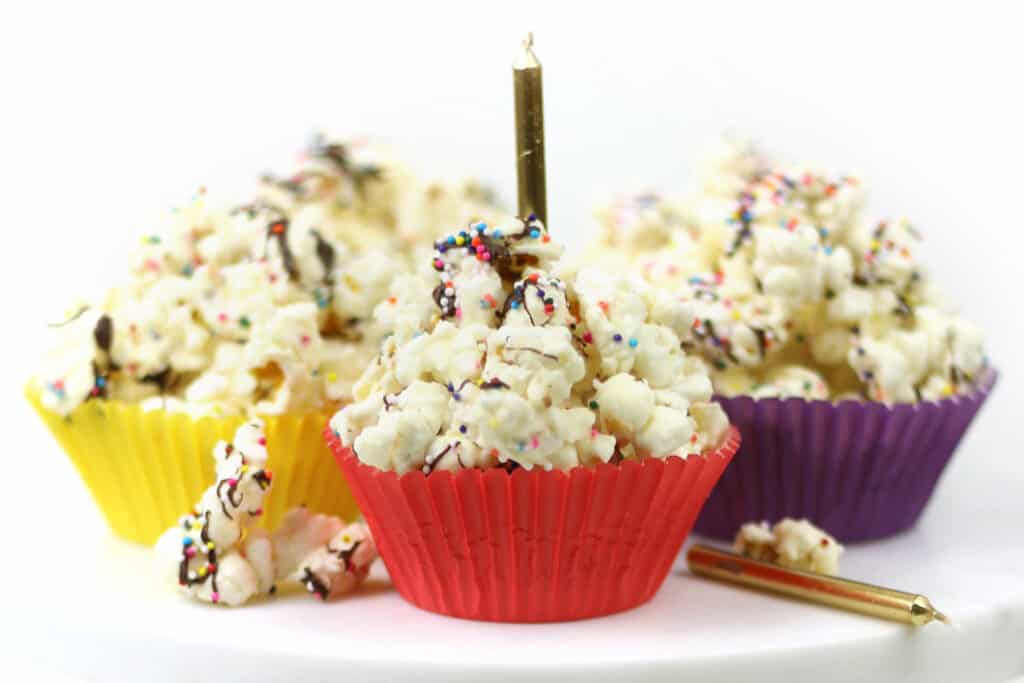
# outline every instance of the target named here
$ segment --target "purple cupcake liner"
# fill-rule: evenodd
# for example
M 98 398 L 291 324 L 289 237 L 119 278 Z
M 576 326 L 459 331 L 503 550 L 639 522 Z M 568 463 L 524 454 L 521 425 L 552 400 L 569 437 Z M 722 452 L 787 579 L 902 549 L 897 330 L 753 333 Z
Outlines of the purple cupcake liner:
M 808 519 L 845 543 L 883 538 L 907 529 L 916 522 L 967 428 L 995 385 L 997 372 L 991 368 L 983 374 L 972 392 L 932 402 L 887 406 L 881 403 L 848 401 L 837 403 L 796 399 L 755 399 L 745 396 L 717 399 L 742 435 L 742 446 L 711 494 L 695 526 L 694 533 L 721 539 L 732 539 L 743 522 L 766 520 L 771 524 L 785 517 Z

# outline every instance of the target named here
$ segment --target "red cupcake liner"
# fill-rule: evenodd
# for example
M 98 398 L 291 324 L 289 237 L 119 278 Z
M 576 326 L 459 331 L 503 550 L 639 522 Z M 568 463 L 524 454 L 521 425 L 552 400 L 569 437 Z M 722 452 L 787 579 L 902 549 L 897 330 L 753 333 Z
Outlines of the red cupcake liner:
M 685 459 L 675 457 L 575 468 L 567 472 L 518 469 L 510 473 L 502 469 L 414 472 L 399 475 L 363 464 L 327 426 L 326 439 L 366 519 L 396 589 L 408 601 L 423 609 L 454 617 L 501 622 L 553 622 L 595 617 L 633 608 L 649 600 L 662 584 L 706 499 L 740 445 L 739 432 L 733 427 L 718 450 Z
M 744 396 L 717 399 L 742 435 L 743 446 L 707 502 L 695 526 L 696 534 L 730 540 L 744 522 L 765 520 L 771 524 L 785 517 L 809 520 L 843 542 L 875 540 L 904 531 L 914 525 L 925 508 L 957 446 L 996 383 L 997 372 L 991 368 L 979 378 L 974 391 L 940 400 L 890 406 L 873 402 L 845 401 L 838 403 L 797 399 L 755 399 Z

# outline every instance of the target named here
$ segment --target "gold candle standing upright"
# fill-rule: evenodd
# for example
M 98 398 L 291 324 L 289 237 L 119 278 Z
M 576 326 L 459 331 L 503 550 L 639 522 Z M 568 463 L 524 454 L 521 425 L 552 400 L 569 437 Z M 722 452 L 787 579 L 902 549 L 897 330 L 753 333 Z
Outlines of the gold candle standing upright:
M 521 52 L 513 64 L 514 79 L 518 206 L 519 216 L 524 219 L 533 214 L 547 226 L 546 183 L 544 137 L 542 68 L 532 49 L 533 37 L 531 32 L 523 42 Z

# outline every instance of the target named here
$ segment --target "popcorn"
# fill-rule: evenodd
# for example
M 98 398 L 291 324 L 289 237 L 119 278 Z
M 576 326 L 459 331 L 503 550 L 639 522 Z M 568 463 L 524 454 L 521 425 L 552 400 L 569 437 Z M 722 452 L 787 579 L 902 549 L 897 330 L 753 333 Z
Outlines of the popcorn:
M 767 522 L 743 524 L 733 543 L 735 551 L 756 560 L 769 562 L 792 568 L 829 575 L 838 574 L 839 561 L 844 549 L 835 539 L 806 520 L 794 520 L 786 517 L 770 528 Z
M 252 419 L 238 427 L 233 443 L 219 442 L 214 450 L 216 483 L 208 488 L 193 511 L 182 518 L 181 523 L 165 532 L 157 542 L 158 553 L 176 566 L 178 584 L 189 597 L 199 601 L 238 606 L 257 596 L 273 593 L 278 582 L 288 580 L 325 587 L 319 597 L 326 599 L 350 591 L 364 580 L 377 555 L 375 546 L 365 526 L 357 523 L 346 527 L 337 518 L 311 513 L 300 507 L 285 515 L 279 528 L 271 534 L 252 525 L 263 512 L 263 501 L 274 479 L 265 466 L 267 458 L 266 439 L 262 420 Z
M 294 175 L 285 178 L 265 175 L 248 203 L 231 208 L 215 205 L 203 190 L 187 205 L 173 212 L 144 238 L 130 262 L 130 279 L 87 307 L 88 313 L 57 330 L 61 339 L 35 380 L 46 407 L 65 416 L 85 401 L 100 398 L 136 401 L 163 396 L 166 407 L 202 413 L 228 414 L 310 412 L 348 397 L 361 370 L 376 356 L 383 338 L 403 320 L 383 315 L 379 323 L 373 319 L 374 308 L 395 296 L 395 281 L 411 270 L 412 234 L 435 227 L 423 223 L 436 219 L 448 222 L 502 214 L 490 203 L 488 192 L 474 184 L 423 183 L 379 148 L 356 142 L 342 144 L 316 137 Z M 110 348 L 101 348 L 95 338 L 99 321 L 105 321 Z M 413 207 L 423 214 L 413 221 Z
M 236 432 L 234 443 L 219 442 L 214 450 L 216 483 L 209 487 L 192 513 L 182 518 L 180 525 L 170 529 L 156 542 L 161 554 L 171 558 L 178 554 L 178 584 L 195 600 L 238 606 L 273 585 L 273 562 L 264 545 L 266 539 L 263 532 L 251 529 L 254 519 L 261 515 L 264 496 L 272 481 L 272 475 L 264 468 L 267 456 L 263 422 L 254 418 L 240 426 Z M 253 563 L 247 559 L 250 553 L 261 558 Z
M 947 310 L 916 259 L 921 234 L 906 220 L 873 222 L 865 218 L 865 190 L 857 177 L 827 173 L 808 166 L 778 167 L 747 143 L 726 144 L 699 174 L 695 193 L 681 200 L 649 195 L 616 199 L 598 215 L 605 221 L 602 242 L 595 251 L 615 249 L 617 261 L 630 263 L 649 282 L 684 304 L 691 324 L 687 332 L 672 323 L 686 348 L 711 363 L 716 390 L 727 395 L 742 393 L 765 397 L 835 398 L 852 394 L 886 403 L 913 402 L 967 391 L 987 365 L 980 334 L 973 326 Z M 643 210 L 625 211 L 621 207 L 642 204 Z
M 366 578 L 372 564 L 378 556 L 373 540 L 366 526 L 361 524 L 352 524 L 341 530 L 325 544 L 304 557 L 295 571 L 290 574 L 291 580 L 299 582 L 311 593 L 325 601 L 350 592 Z
M 798 397 L 807 400 L 825 400 L 829 398 L 827 383 L 820 374 L 808 368 L 794 365 L 787 365 L 773 368 L 765 373 L 760 381 L 751 386 L 747 391 L 743 392 L 759 398 L 777 398 Z
M 476 467 L 567 469 L 596 462 L 616 462 L 624 458 L 683 456 L 717 446 L 729 424 L 718 406 L 710 403 L 711 385 L 705 365 L 682 350 L 676 330 L 687 316 L 684 306 L 630 277 L 586 270 L 566 280 L 555 273 L 554 262 L 562 254 L 541 223 L 532 218 L 509 230 L 479 222 L 436 242 L 430 273 L 421 279 L 418 292 L 411 278 L 402 283 L 402 296 L 378 306 L 378 315 L 401 321 L 399 328 L 356 384 L 355 402 L 335 414 L 331 428 L 366 464 L 400 473 Z M 702 410 L 700 427 L 689 411 Z

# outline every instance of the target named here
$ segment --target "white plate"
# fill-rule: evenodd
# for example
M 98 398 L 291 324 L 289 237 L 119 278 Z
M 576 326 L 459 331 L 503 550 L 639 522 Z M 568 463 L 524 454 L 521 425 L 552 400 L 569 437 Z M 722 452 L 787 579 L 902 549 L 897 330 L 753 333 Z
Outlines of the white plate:
M 889 541 L 851 547 L 843 561 L 843 575 L 926 594 L 958 623 L 955 629 L 936 624 L 917 629 L 737 589 L 691 577 L 680 563 L 652 602 L 632 611 L 596 620 L 550 625 L 505 625 L 463 621 L 425 613 L 405 603 L 391 588 L 381 566 L 362 592 L 326 606 L 301 593 L 238 609 L 191 604 L 157 581 L 151 551 L 112 539 L 93 510 L 69 466 L 50 444 L 40 456 L 35 489 L 23 486 L 7 493 L 3 575 L 9 595 L 3 610 L 3 648 L 34 665 L 89 680 L 344 681 L 578 681 L 801 681 L 1004 681 L 1024 671 L 1024 550 L 1021 545 L 1024 502 L 1018 497 L 964 500 L 944 488 L 917 530 Z M 44 490 L 56 513 L 33 517 L 31 493 Z

